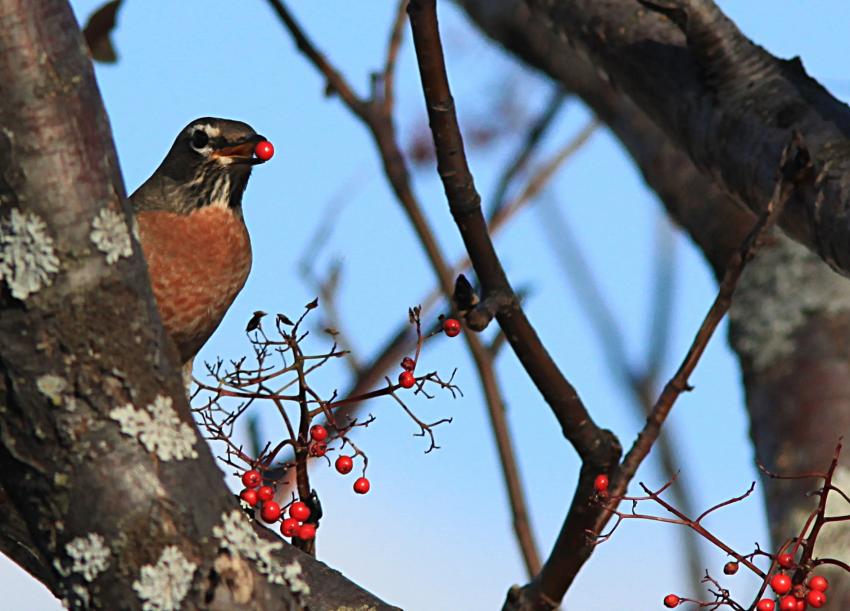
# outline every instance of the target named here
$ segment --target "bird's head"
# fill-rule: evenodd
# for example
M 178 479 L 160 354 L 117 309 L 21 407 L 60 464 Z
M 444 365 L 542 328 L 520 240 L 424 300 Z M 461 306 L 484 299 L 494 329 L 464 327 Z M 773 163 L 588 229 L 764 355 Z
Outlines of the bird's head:
M 187 213 L 205 206 L 220 206 L 238 210 L 252 167 L 265 161 L 253 155 L 257 144 L 266 140 L 249 125 L 243 122 L 218 118 L 207 117 L 194 120 L 181 130 L 161 165 L 146 183 L 139 189 L 137 207 L 148 209 L 159 206 L 151 204 L 149 196 L 158 191 L 156 199 L 169 204 L 173 211 Z

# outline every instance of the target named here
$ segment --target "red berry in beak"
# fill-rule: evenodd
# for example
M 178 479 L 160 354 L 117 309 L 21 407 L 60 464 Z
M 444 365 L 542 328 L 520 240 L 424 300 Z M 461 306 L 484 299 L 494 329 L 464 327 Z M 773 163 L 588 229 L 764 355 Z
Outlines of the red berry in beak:
M 263 161 L 267 161 L 273 157 L 274 153 L 274 147 L 271 142 L 267 141 L 262 141 L 256 145 L 254 153 L 255 153 L 256 157 Z

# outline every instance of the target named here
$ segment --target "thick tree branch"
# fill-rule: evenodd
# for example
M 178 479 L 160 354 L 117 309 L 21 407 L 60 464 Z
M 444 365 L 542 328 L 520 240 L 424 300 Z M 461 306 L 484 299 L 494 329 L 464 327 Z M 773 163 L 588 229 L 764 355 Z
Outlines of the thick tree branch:
M 458 0 L 479 28 L 529 65 L 547 74 L 582 99 L 619 139 L 637 164 L 649 186 L 654 189 L 672 217 L 687 231 L 706 255 L 718 278 L 723 274 L 726 263 L 754 223 L 756 216 L 741 207 L 698 170 L 690 159 L 626 96 L 601 77 L 597 69 L 569 43 L 531 14 L 523 0 Z M 691 197 L 699 192 L 700 198 Z
M 850 272 L 850 159 L 845 142 L 850 131 L 850 110 L 806 74 L 799 60 L 781 61 L 747 39 L 710 1 L 678 0 L 674 12 L 657 12 L 658 3 L 635 0 L 531 0 L 532 15 L 547 19 L 552 28 L 586 53 L 592 61 L 704 169 L 755 212 L 760 214 L 773 189 L 773 173 L 784 145 L 792 131 L 799 131 L 810 150 L 817 182 L 794 195 L 780 223 L 785 230 L 847 276 Z
M 58 583 L 49 563 L 31 537 L 27 524 L 12 504 L 4 490 L 0 487 L 0 550 L 17 564 L 50 589 L 55 591 L 58 587 Z M 6 405 L 4 398 L 0 395 L 0 405 Z
M 618 451 L 611 451 L 616 444 L 612 434 L 606 442 L 601 441 L 605 435 L 591 418 L 576 391 L 563 375 L 546 350 L 521 308 L 494 249 L 481 208 L 481 202 L 468 167 L 447 78 L 437 23 L 435 1 L 412 1 L 408 7 L 426 103 L 437 154 L 438 171 L 443 182 L 450 209 L 461 233 L 473 266 L 481 282 L 485 299 L 497 296 L 500 303 L 497 318 L 510 344 L 560 423 L 565 437 L 569 439 L 583 459 L 594 456 L 608 460 Z M 600 454 L 600 446 L 607 446 Z

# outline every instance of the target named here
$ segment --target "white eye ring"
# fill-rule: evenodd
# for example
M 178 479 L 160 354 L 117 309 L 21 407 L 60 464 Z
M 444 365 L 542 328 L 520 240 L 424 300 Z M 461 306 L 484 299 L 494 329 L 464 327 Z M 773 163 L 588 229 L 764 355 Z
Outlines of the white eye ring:
M 201 127 L 194 130 L 191 136 L 190 145 L 191 143 L 192 148 L 199 152 L 202 152 L 209 149 L 210 137 L 204 128 Z

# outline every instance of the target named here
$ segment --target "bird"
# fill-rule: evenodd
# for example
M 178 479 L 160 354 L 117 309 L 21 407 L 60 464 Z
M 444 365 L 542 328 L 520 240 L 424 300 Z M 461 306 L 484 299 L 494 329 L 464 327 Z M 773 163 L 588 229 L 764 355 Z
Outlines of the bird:
M 271 144 L 245 122 L 204 116 L 195 120 L 182 129 L 162 162 L 153 173 L 129 198 L 137 224 L 139 239 L 147 266 L 154 296 L 164 329 L 175 345 L 183 366 L 184 378 L 191 380 L 191 369 L 194 357 L 216 329 L 248 278 L 252 263 L 251 243 L 243 215 L 242 200 L 252 168 L 270 158 Z

